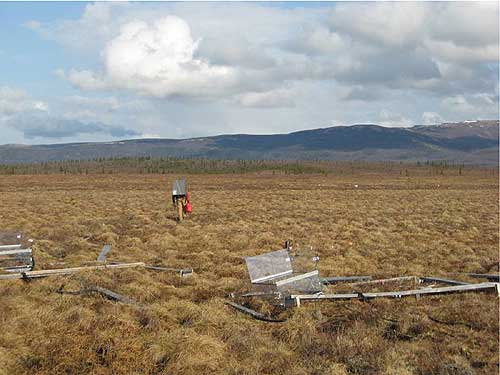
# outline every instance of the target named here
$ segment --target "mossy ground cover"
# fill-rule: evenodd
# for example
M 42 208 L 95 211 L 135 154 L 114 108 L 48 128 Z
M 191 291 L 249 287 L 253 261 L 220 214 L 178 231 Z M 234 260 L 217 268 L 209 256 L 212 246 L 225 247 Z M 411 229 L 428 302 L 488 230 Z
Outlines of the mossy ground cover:
M 493 292 L 388 300 L 306 303 L 299 309 L 286 310 L 286 323 L 263 323 L 233 310 L 223 303 L 229 293 L 249 287 L 242 257 L 278 249 L 286 239 L 293 239 L 297 248 L 311 249 L 322 257 L 318 267 L 322 276 L 363 275 L 386 277 L 405 275 L 429 275 L 468 280 L 464 272 L 498 272 L 498 173 L 472 167 L 459 173 L 425 173 L 416 168 L 404 172 L 365 169 L 341 174 L 331 173 L 291 175 L 271 172 L 219 175 L 187 175 L 195 211 L 187 221 L 176 223 L 169 193 L 174 174 L 9 175 L 0 177 L 0 228 L 21 229 L 35 239 L 34 251 L 38 269 L 70 267 L 93 263 L 104 243 L 113 244 L 108 260 L 160 263 L 173 267 L 193 266 L 196 274 L 184 279 L 173 273 L 132 269 L 86 272 L 71 276 L 59 276 L 25 282 L 17 280 L 0 282 L 0 373 L 11 374 L 379 374 L 498 374 L 498 298 Z M 61 295 L 55 292 L 62 285 L 73 291 L 87 284 L 108 288 L 139 301 L 141 306 L 125 305 L 94 296 Z

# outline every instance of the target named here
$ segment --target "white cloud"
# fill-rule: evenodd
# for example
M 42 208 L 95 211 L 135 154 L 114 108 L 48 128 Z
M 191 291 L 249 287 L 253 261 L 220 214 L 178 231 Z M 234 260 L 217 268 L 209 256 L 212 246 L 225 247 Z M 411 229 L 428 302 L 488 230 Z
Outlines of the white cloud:
M 373 2 L 371 3 L 339 3 L 335 8 L 330 19 L 331 27 L 354 38 L 361 38 L 372 43 L 378 43 L 385 46 L 398 48 L 417 43 L 421 36 L 421 27 L 423 23 L 428 16 L 428 8 L 426 4 L 418 2 Z
M 455 64 L 458 63 L 467 63 L 490 62 L 498 61 L 499 55 L 499 49 L 498 44 L 492 44 L 481 46 L 482 45 L 474 46 L 465 46 L 457 45 L 450 41 L 428 40 L 424 42 L 424 44 L 428 53 L 432 56 Z
M 16 88 L 12 88 L 7 86 L 0 86 L 0 120 L 4 117 L 12 115 L 18 113 L 26 111 L 35 110 L 48 111 L 48 104 L 44 102 L 32 100 L 24 91 Z
M 489 119 L 499 119 L 499 101 L 498 94 L 494 95 L 487 93 L 476 93 L 471 95 L 456 95 L 444 98 L 441 102 L 441 108 L 448 111 L 456 116 L 461 116 L 462 118 Z
M 389 127 L 405 127 L 413 125 L 414 123 L 412 120 L 400 114 L 386 109 L 382 109 L 379 114 L 379 119 L 378 124 Z
M 80 88 L 84 90 L 100 90 L 110 88 L 105 78 L 100 77 L 93 72 L 88 70 L 79 70 L 71 69 L 66 76 L 65 72 L 57 73 L 63 77 L 66 77 L 69 82 L 76 87 Z
M 436 125 L 445 122 L 441 116 L 438 113 L 434 112 L 424 112 L 422 115 L 422 124 L 425 125 Z
M 287 89 L 279 89 L 266 92 L 251 92 L 245 93 L 239 96 L 237 100 L 239 104 L 246 107 L 265 108 L 288 107 L 294 107 L 295 105 L 293 98 L 294 96 L 294 91 Z
M 462 46 L 474 49 L 478 47 L 482 47 L 490 45 L 498 47 L 499 3 L 494 1 L 476 1 L 472 2 L 450 2 L 442 4 L 432 4 L 434 12 L 433 16 L 429 18 L 428 32 L 431 37 L 436 40 L 451 42 L 457 46 Z
M 78 71 L 73 70 L 69 72 L 68 79 L 71 83 L 85 90 L 94 90 L 107 88 L 114 89 L 127 89 L 134 90 L 142 94 L 157 97 L 165 97 L 173 95 L 202 96 L 223 90 L 235 84 L 236 72 L 232 67 L 211 65 L 208 62 L 192 57 L 198 46 L 198 42 L 193 40 L 191 34 L 189 26 L 183 19 L 173 16 L 168 16 L 158 20 L 151 24 L 139 20 L 128 23 L 123 26 L 119 35 L 108 43 L 103 53 L 105 69 L 105 74 L 101 77 L 94 73 L 86 70 Z
M 464 113 L 471 112 L 474 108 L 463 95 L 456 95 L 454 96 L 448 97 L 443 99 L 441 103 L 442 107 L 443 107 L 451 111 L 458 111 Z
M 346 47 L 346 41 L 338 34 L 329 30 L 326 26 L 318 26 L 314 27 L 307 27 L 302 29 L 300 33 L 287 44 L 290 49 L 297 52 L 315 55 L 330 55 L 340 51 L 341 49 Z

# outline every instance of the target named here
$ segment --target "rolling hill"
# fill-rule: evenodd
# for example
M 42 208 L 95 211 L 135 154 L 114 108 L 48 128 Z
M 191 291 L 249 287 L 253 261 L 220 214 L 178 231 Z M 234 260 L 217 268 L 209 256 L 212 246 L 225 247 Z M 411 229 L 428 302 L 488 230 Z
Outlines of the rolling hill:
M 78 143 L 35 145 L 0 145 L 0 164 L 44 162 L 45 161 L 144 156 L 161 157 L 192 157 L 226 159 L 313 159 L 346 160 L 407 161 L 443 160 L 459 163 L 489 165 L 498 165 L 499 139 L 499 120 L 479 120 L 428 126 L 419 125 L 407 128 L 391 128 L 370 124 L 346 126 L 339 126 L 294 132 L 288 134 L 258 135 L 237 134 L 185 139 L 138 139 L 101 143 Z

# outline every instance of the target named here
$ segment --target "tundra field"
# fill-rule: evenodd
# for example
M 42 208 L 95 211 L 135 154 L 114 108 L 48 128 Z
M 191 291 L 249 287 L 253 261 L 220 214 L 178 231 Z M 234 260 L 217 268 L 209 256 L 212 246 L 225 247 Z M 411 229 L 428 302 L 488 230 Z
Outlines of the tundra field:
M 499 205 L 498 170 L 456 166 L 439 170 L 426 166 L 371 167 L 365 163 L 364 167 L 316 173 L 286 174 L 279 170 L 237 174 L 84 174 L 0 175 L 0 229 L 19 229 L 35 239 L 33 248 L 37 270 L 92 265 L 104 244 L 113 244 L 108 261 L 138 261 L 175 267 L 192 267 L 196 273 L 190 277 L 139 268 L 97 271 L 31 280 L 0 280 L 0 373 L 5 374 L 298 374 L 458 374 L 499 374 L 499 302 L 496 293 L 489 292 L 360 301 L 306 303 L 280 312 L 257 300 L 249 301 L 249 306 L 267 314 L 273 312 L 288 320 L 282 323 L 260 322 L 225 305 L 229 293 L 249 289 L 248 277 L 242 257 L 279 249 L 287 238 L 295 240 L 295 249 L 310 249 L 320 256 L 319 268 L 321 276 L 371 275 L 375 278 L 407 275 L 434 276 L 477 282 L 464 275 L 468 272 L 498 273 L 499 254 L 498 213 Z M 173 179 L 186 176 L 194 209 L 187 221 L 177 224 L 169 193 Z M 55 292 L 62 286 L 73 291 L 88 285 L 103 286 L 137 301 L 140 305 L 126 305 L 94 295 L 63 295 Z

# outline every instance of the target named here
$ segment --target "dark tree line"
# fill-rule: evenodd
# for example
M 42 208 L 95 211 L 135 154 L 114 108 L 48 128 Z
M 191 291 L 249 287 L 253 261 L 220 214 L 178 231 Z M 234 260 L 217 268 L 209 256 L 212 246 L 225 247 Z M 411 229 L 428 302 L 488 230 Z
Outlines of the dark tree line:
M 339 175 L 346 175 L 364 172 L 374 172 L 387 173 L 407 177 L 415 176 L 452 175 L 463 175 L 476 167 L 443 161 L 441 162 L 431 161 L 411 163 L 395 162 L 339 161 L 313 160 L 303 160 L 299 161 L 287 160 L 222 160 L 198 158 L 155 158 L 148 156 L 141 157 L 99 158 L 88 160 L 74 160 L 54 161 L 25 164 L 0 164 L 0 175 L 47 174 L 108 174 L 119 173 L 142 174 L 231 174 L 250 173 L 268 171 L 281 174 L 307 174 L 311 173 L 322 174 L 333 173 Z M 483 168 L 486 174 L 498 172 L 497 168 Z

